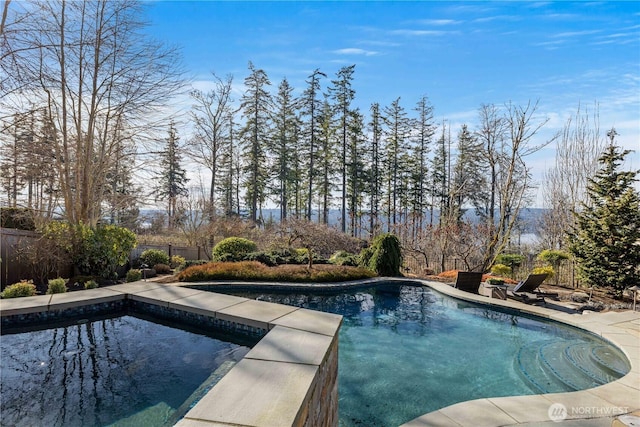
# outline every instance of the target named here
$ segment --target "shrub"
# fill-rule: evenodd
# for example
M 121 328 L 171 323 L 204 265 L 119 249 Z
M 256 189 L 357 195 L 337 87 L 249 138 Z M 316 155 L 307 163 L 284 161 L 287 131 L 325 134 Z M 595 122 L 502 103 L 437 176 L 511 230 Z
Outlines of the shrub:
M 182 265 L 182 264 L 186 262 L 185 258 L 179 255 L 172 255 L 170 259 L 170 263 L 169 264 L 171 268 L 175 269 Z
M 0 227 L 13 229 L 17 229 L 31 231 L 35 231 L 36 227 L 34 217 L 34 213 L 31 209 L 25 208 L 3 207 L 0 210 Z
M 25 297 L 32 296 L 36 295 L 36 288 L 32 281 L 23 280 L 19 282 L 8 286 L 0 293 L 0 297 L 4 299 L 13 298 Z
M 550 271 L 549 278 L 553 277 L 555 275 L 555 283 L 556 287 L 559 283 L 559 273 L 558 275 L 553 274 L 558 271 L 562 262 L 570 258 L 570 256 L 566 251 L 548 249 L 543 251 L 537 256 L 537 260 L 546 263 L 550 265 Z
M 354 254 L 350 253 L 346 251 L 337 251 L 330 257 L 328 261 L 329 263 L 337 265 L 356 266 L 358 265 L 358 256 Z
M 498 276 L 504 276 L 511 275 L 512 271 L 512 268 L 504 264 L 498 263 L 494 264 L 491 268 L 491 273 Z
M 501 264 L 509 267 L 510 271 L 509 273 L 502 273 L 507 274 L 513 277 L 518 267 L 520 267 L 526 258 L 520 254 L 516 254 L 504 253 L 498 255 L 495 260 L 495 264 Z
M 47 294 L 54 294 L 63 293 L 67 292 L 68 288 L 67 288 L 65 279 L 61 278 L 55 278 L 57 279 L 52 279 L 48 281 L 48 287 L 46 293 Z
M 141 270 L 137 269 L 130 269 L 126 274 L 125 281 L 128 282 L 133 282 L 138 281 L 142 279 L 142 274 Z
M 168 274 L 172 272 L 171 268 L 169 265 L 165 264 L 156 264 L 153 266 L 153 270 L 155 270 L 157 274 Z
M 231 237 L 224 239 L 214 246 L 212 252 L 213 260 L 218 261 L 224 259 L 230 261 L 237 261 L 242 259 L 246 254 L 257 251 L 257 245 L 252 241 L 244 238 L 234 237 Z
M 278 265 L 283 264 L 291 264 L 296 263 L 295 258 L 297 254 L 296 250 L 287 248 L 277 248 L 279 249 L 274 249 L 267 252 L 266 251 L 266 255 L 271 259 Z
M 213 262 L 202 265 L 189 267 L 178 275 L 178 281 L 191 282 L 213 280 L 244 280 L 290 282 L 326 282 L 350 280 L 354 280 L 373 277 L 374 273 L 366 269 L 346 266 L 336 267 L 318 266 L 311 268 L 300 265 L 286 265 L 275 267 L 270 267 L 255 261 L 244 261 L 240 262 Z
M 94 280 L 89 280 L 84 283 L 84 288 L 87 289 L 94 289 L 99 287 L 98 283 Z
M 264 252 L 252 252 L 247 254 L 243 258 L 243 260 L 248 261 L 255 261 L 259 262 L 268 266 L 277 266 L 277 261 L 268 254 Z
M 381 276 L 400 276 L 400 268 L 402 264 L 402 254 L 399 239 L 394 235 L 389 233 L 377 236 L 373 241 L 370 247 L 363 250 L 360 255 L 360 265 L 367 268 Z
M 533 268 L 532 273 L 533 274 L 542 274 L 546 273 L 547 275 L 547 279 L 549 279 L 555 276 L 555 272 L 552 266 L 544 266 L 542 267 L 537 267 Z
M 169 265 L 170 261 L 169 255 L 165 251 L 157 249 L 148 249 L 143 251 L 140 257 L 140 262 L 150 267 L 154 266 L 158 264 L 164 264 Z
M 182 271 L 190 266 L 207 264 L 210 261 L 202 260 L 186 260 L 180 265 L 176 268 L 176 272 L 178 272 Z
M 52 221 L 44 227 L 43 237 L 55 243 L 58 248 L 66 252 L 81 274 L 94 275 L 107 279 L 115 278 L 117 268 L 126 264 L 131 251 L 136 245 L 136 235 L 126 228 L 110 225 L 104 225 L 93 228 L 81 223 L 73 225 L 65 222 Z
M 571 256 L 567 252 L 559 250 L 554 250 L 548 249 L 542 251 L 537 257 L 538 260 L 549 264 L 552 266 L 557 267 L 563 260 L 567 260 Z

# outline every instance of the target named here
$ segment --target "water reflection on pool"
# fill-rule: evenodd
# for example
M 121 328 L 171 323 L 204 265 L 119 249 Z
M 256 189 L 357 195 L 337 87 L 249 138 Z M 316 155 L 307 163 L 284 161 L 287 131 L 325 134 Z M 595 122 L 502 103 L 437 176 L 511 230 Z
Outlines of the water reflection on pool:
M 0 341 L 1 360 L 0 381 L 1 424 L 9 426 L 105 426 L 109 425 L 156 426 L 172 425 L 184 415 L 194 401 L 203 395 L 226 372 L 249 351 L 249 347 L 217 339 L 213 337 L 168 326 L 130 316 L 123 316 L 50 329 L 3 335 Z

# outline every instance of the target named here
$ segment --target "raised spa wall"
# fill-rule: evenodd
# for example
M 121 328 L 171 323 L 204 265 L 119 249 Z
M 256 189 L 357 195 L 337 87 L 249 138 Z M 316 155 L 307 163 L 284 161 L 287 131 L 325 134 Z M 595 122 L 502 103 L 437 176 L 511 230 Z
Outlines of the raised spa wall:
M 224 332 L 262 338 L 239 363 L 216 384 L 175 426 L 182 427 L 241 426 L 338 426 L 338 333 L 343 316 L 187 288 L 150 282 L 136 282 L 120 285 L 69 293 L 0 300 L 0 315 L 3 328 L 106 314 L 126 310 L 213 328 Z

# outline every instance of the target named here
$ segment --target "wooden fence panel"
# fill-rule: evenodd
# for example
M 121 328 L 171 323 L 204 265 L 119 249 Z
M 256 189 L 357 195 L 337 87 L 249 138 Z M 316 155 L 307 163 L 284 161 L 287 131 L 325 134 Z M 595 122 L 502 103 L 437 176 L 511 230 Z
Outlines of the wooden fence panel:
M 19 257 L 20 251 L 25 248 L 30 244 L 37 240 L 39 234 L 29 231 L 0 228 L 0 288 L 3 289 L 8 285 L 18 282 L 23 279 L 31 279 L 30 269 L 27 263 Z

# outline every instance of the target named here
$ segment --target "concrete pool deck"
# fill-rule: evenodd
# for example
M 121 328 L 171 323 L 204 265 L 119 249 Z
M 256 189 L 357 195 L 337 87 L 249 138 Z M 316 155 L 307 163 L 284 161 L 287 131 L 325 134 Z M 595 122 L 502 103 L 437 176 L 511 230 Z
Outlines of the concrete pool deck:
M 342 316 L 274 304 L 182 287 L 185 283 L 162 284 L 153 282 L 127 284 L 70 293 L 0 300 L 0 315 L 4 317 L 71 309 L 93 303 L 107 303 L 126 299 L 175 309 L 198 315 L 215 316 L 224 322 L 238 322 L 267 331 L 265 337 L 176 426 L 183 427 L 239 426 L 337 425 L 337 417 L 315 425 L 304 412 L 310 400 L 320 398 L 322 407 L 337 404 L 337 389 L 318 390 L 322 375 L 333 375 L 323 367 L 333 365 L 332 357 L 337 355 L 337 334 L 342 320 Z M 501 300 L 459 291 L 446 284 L 410 278 L 400 279 L 379 278 L 371 280 L 338 285 L 312 285 L 324 289 L 361 287 L 383 281 L 419 282 L 449 296 L 568 324 L 601 336 L 623 351 L 631 364 L 631 371 L 622 378 L 602 386 L 577 392 L 479 399 L 452 405 L 424 415 L 406 423 L 402 427 L 445 426 L 553 426 L 558 424 L 571 426 L 610 427 L 618 415 L 640 411 L 640 312 L 633 311 L 574 314 L 510 300 Z M 307 422 L 301 425 L 300 420 L 306 416 Z M 222 286 L 239 284 L 226 282 Z

